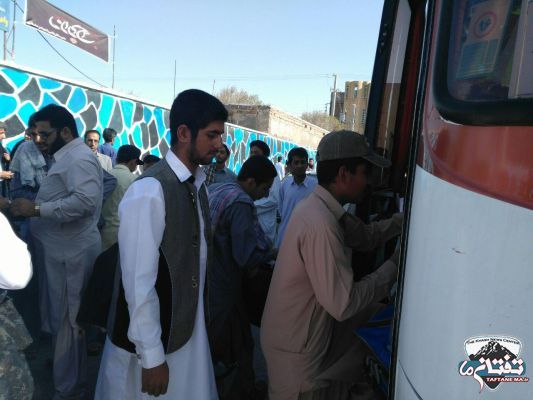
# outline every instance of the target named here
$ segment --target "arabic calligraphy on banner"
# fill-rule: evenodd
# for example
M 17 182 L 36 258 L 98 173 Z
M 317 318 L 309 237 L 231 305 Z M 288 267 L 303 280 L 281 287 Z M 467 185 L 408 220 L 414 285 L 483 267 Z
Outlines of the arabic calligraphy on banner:
M 26 25 L 30 26 L 74 45 L 106 61 L 109 61 L 109 39 L 107 35 L 88 24 L 78 19 L 43 0 L 27 0 Z
M 525 376 L 526 370 L 526 364 L 524 360 L 519 357 L 522 349 L 521 341 L 513 337 L 503 336 L 479 336 L 467 339 L 464 344 L 465 352 L 469 359 L 459 362 L 459 373 L 461 376 L 472 377 L 479 385 L 481 393 L 485 385 L 492 390 L 496 389 L 500 383 L 510 382 L 514 383 L 529 382 L 529 378 Z

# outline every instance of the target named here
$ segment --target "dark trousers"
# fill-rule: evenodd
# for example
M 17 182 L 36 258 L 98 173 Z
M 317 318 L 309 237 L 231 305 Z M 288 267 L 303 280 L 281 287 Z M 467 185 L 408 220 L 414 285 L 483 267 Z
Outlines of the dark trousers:
M 221 400 L 246 400 L 253 399 L 254 387 L 253 354 L 253 340 L 250 328 L 250 322 L 243 305 L 236 306 L 224 320 L 213 320 L 210 326 L 209 332 L 211 349 L 215 372 L 218 393 Z

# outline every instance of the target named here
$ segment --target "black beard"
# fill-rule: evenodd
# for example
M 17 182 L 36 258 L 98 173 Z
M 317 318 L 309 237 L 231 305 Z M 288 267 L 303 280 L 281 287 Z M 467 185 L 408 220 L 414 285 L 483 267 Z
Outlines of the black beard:
M 48 153 L 51 155 L 55 154 L 55 153 L 63 147 L 66 143 L 59 133 L 57 133 L 57 137 L 55 141 L 48 147 Z
M 206 165 L 211 164 L 212 160 L 213 157 L 205 158 L 200 157 L 196 149 L 195 142 L 193 142 L 191 148 L 190 146 L 188 157 L 189 155 L 189 160 L 192 164 L 197 165 Z

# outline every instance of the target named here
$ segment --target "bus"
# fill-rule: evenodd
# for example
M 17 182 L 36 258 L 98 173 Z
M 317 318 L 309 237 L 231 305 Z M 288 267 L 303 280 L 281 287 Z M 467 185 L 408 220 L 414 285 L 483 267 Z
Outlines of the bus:
M 397 400 L 418 399 L 533 399 L 533 375 L 527 367 L 533 362 L 533 0 L 385 0 L 376 53 L 365 133 L 371 145 L 392 161 L 392 169 L 378 177 L 379 184 L 405 197 L 404 231 L 401 240 L 401 258 L 392 333 L 391 364 L 388 373 L 388 398 Z

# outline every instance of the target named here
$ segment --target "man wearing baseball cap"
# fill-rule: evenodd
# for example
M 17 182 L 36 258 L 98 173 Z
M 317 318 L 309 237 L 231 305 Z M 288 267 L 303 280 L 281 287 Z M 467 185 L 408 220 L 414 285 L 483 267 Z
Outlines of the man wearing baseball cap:
M 351 262 L 351 251 L 347 247 L 363 251 L 373 249 L 401 232 L 401 215 L 386 222 L 365 226 L 361 221 L 345 212 L 343 205 L 355 201 L 365 188 L 369 168 L 373 165 L 384 168 L 390 165 L 387 160 L 373 153 L 363 136 L 349 131 L 336 131 L 328 134 L 320 141 L 317 154 L 317 171 L 318 185 L 312 193 L 295 207 L 279 251 L 261 325 L 261 343 L 269 368 L 269 400 L 350 399 L 352 385 L 359 380 L 357 374 L 360 360 L 353 330 L 354 324 L 371 316 L 371 311 L 376 303 L 387 296 L 396 278 L 398 259 L 397 253 L 374 272 L 355 283 Z
M 119 225 L 118 206 L 128 188 L 137 177 L 132 173 L 137 169 L 138 165 L 145 164 L 140 160 L 141 150 L 132 145 L 123 145 L 118 150 L 116 159 L 117 164 L 110 172 L 117 180 L 117 186 L 103 205 L 102 210 L 102 214 L 105 224 L 101 230 L 102 244 L 102 251 L 106 250 L 117 242 Z

